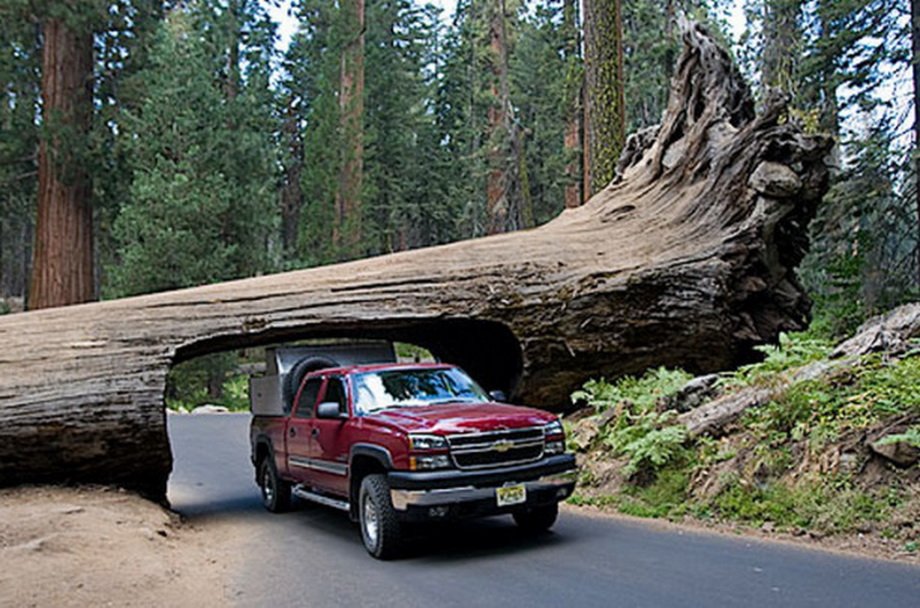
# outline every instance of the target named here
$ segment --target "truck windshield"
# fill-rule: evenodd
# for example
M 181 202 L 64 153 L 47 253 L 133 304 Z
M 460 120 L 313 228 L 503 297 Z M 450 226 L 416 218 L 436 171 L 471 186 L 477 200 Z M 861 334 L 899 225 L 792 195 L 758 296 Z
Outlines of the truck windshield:
M 365 414 L 391 407 L 409 407 L 461 402 L 480 403 L 489 401 L 487 394 L 471 378 L 458 368 L 443 368 L 441 369 L 423 369 L 389 370 L 360 373 L 352 376 L 355 409 L 358 414 Z

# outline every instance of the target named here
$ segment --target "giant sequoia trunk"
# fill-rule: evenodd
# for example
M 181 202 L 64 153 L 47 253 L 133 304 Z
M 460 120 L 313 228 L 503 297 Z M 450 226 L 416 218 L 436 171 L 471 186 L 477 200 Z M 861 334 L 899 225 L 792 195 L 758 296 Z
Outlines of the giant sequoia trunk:
M 721 369 L 752 357 L 752 347 L 805 324 L 809 304 L 792 271 L 805 251 L 805 227 L 826 187 L 825 140 L 803 135 L 773 107 L 755 118 L 751 95 L 727 56 L 701 28 L 688 26 L 666 116 L 656 138 L 633 138 L 621 164 L 621 177 L 582 207 L 569 210 L 542 228 L 326 267 L 135 298 L 0 317 L 0 481 L 7 484 L 29 481 L 81 480 L 119 483 L 162 496 L 171 464 L 163 410 L 164 381 L 170 365 L 187 358 L 232 347 L 304 337 L 351 336 L 397 338 L 425 346 L 444 359 L 464 366 L 489 389 L 503 388 L 521 401 L 558 410 L 566 407 L 569 391 L 591 376 L 638 372 L 652 365 L 680 365 L 696 371 Z
M 42 140 L 39 151 L 37 215 L 29 305 L 33 309 L 67 305 L 92 300 L 94 295 L 93 246 L 93 215 L 91 203 L 91 182 L 83 165 L 86 161 L 79 152 L 86 149 L 86 139 L 92 115 L 92 86 L 93 36 L 90 31 L 79 31 L 67 25 L 64 20 L 51 18 L 43 24 L 42 98 L 44 124 L 50 133 Z
M 583 160 L 584 174 L 584 194 L 586 198 L 599 191 L 613 179 L 618 159 L 625 143 L 626 108 L 625 103 L 622 12 L 621 0 L 584 0 L 584 67 L 585 71 Z
M 365 0 L 347 0 L 340 5 L 349 28 L 346 34 L 349 38 L 342 49 L 340 60 L 339 104 L 342 145 L 342 157 L 335 206 L 335 221 L 333 229 L 333 244 L 343 250 L 344 257 L 352 257 L 363 248 L 361 244 L 361 196 L 363 176 L 364 138 L 363 132 L 365 73 Z

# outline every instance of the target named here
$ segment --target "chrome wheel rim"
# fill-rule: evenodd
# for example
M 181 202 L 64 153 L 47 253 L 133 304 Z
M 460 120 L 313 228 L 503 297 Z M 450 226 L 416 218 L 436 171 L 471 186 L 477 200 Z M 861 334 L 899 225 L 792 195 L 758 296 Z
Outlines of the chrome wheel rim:
M 366 539 L 369 547 L 376 548 L 379 531 L 379 525 L 377 509 L 372 499 L 366 496 L 363 507 L 363 524 Z
M 266 466 L 263 473 L 262 488 L 263 498 L 266 504 L 271 504 L 274 497 L 274 491 L 271 473 L 268 467 Z

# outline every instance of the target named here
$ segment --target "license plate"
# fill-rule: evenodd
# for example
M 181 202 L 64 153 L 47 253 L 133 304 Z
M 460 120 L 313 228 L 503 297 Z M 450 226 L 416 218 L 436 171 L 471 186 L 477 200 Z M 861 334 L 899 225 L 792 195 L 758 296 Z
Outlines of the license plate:
M 526 489 L 524 484 L 518 484 L 497 488 L 496 491 L 497 505 L 500 507 L 518 504 L 526 502 Z

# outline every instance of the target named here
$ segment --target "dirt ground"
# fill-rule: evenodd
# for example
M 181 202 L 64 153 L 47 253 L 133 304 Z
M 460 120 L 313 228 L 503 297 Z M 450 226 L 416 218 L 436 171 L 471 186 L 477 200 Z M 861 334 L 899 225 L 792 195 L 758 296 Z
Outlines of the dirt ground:
M 109 488 L 24 487 L 0 491 L 0 606 L 32 607 L 141 606 L 220 606 L 231 603 L 225 583 L 235 565 L 235 556 L 240 555 L 234 536 L 211 528 L 205 531 L 183 521 L 175 514 L 133 494 Z

